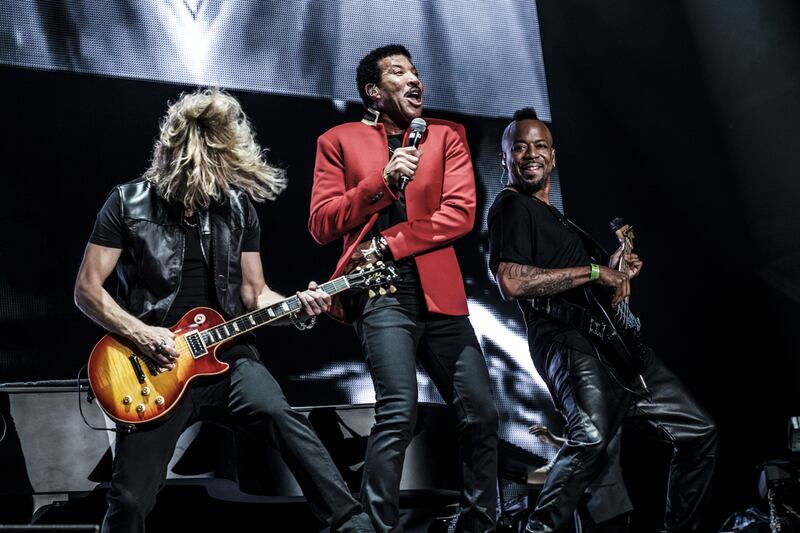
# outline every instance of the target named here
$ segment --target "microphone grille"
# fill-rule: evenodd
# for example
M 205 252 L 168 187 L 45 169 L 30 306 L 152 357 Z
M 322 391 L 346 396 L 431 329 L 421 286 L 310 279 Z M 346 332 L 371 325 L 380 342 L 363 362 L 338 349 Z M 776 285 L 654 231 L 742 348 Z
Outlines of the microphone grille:
M 421 133 L 425 132 L 427 125 L 426 121 L 424 119 L 417 117 L 419 118 L 414 118 L 411 122 L 410 127 L 411 131 Z

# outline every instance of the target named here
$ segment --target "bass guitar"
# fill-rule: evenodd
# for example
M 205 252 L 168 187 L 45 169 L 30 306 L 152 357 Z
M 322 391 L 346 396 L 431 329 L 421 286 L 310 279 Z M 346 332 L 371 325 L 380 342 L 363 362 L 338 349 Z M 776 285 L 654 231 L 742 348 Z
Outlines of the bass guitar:
M 629 381 L 634 378 L 639 377 L 644 368 L 644 360 L 648 351 L 641 338 L 641 321 L 633 312 L 630 307 L 630 296 L 626 297 L 615 306 L 609 305 L 610 296 L 602 295 L 598 298 L 594 293 L 595 289 L 591 289 L 587 287 L 589 300 L 594 302 L 594 313 L 603 318 L 611 334 L 606 336 L 611 349 L 606 351 L 611 359 L 610 363 L 625 381 Z M 622 248 L 619 263 L 615 266 L 620 272 L 629 273 L 630 267 L 624 259 L 625 254 L 632 253 L 633 249 L 634 234 L 632 226 L 625 224 L 622 218 L 616 217 L 610 224 Z
M 296 295 L 226 322 L 216 310 L 204 307 L 195 308 L 184 315 L 170 330 L 175 334 L 174 343 L 179 356 L 171 369 L 160 368 L 153 360 L 141 354 L 133 341 L 115 334 L 107 334 L 94 346 L 88 361 L 88 377 L 94 395 L 99 405 L 109 417 L 121 424 L 135 425 L 154 421 L 165 416 L 178 404 L 192 380 L 198 377 L 216 375 L 228 371 L 229 365 L 217 359 L 215 352 L 221 345 L 242 334 L 285 317 L 294 316 L 303 306 Z M 331 295 L 350 289 L 368 289 L 372 295 L 376 288 L 382 294 L 394 288 L 391 284 L 398 276 L 393 266 L 379 262 L 364 267 L 320 285 L 320 289 Z

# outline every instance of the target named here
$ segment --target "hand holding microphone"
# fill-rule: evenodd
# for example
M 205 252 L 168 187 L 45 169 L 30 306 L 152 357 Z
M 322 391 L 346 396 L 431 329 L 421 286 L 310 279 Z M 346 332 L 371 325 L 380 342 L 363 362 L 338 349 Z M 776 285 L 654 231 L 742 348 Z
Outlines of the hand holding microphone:
M 416 171 L 422 151 L 418 149 L 422 136 L 428 126 L 423 118 L 416 118 L 412 120 L 410 127 L 411 131 L 408 138 L 408 142 L 406 146 L 395 150 L 393 155 L 389 163 L 384 170 L 384 178 L 388 183 L 399 191 L 403 191 L 412 179 Z

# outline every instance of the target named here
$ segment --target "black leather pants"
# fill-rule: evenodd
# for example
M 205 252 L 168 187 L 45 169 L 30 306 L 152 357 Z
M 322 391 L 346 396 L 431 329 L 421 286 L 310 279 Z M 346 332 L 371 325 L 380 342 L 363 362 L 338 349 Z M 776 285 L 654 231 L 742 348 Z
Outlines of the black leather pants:
M 648 392 L 638 382 L 628 386 L 633 392 L 626 391 L 609 373 L 595 354 L 589 354 L 557 341 L 548 345 L 545 357 L 534 357 L 538 370 L 547 383 L 559 408 L 567 419 L 565 431 L 568 440 L 561 449 L 540 495 L 528 529 L 532 532 L 557 531 L 565 527 L 586 488 L 602 470 L 607 456 L 606 448 L 622 423 L 631 424 L 670 444 L 674 451 L 670 469 L 665 524 L 666 531 L 694 531 L 698 526 L 701 508 L 707 497 L 714 466 L 717 443 L 717 433 L 713 420 L 695 401 L 682 383 L 650 350 L 647 355 L 644 375 Z

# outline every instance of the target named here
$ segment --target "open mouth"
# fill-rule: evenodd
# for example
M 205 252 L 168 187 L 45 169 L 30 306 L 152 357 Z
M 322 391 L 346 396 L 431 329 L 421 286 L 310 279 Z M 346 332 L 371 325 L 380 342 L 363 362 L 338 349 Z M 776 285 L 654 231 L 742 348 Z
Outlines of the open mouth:
M 418 107 L 422 105 L 422 91 L 416 88 L 412 89 L 405 93 L 406 100 L 414 106 Z

